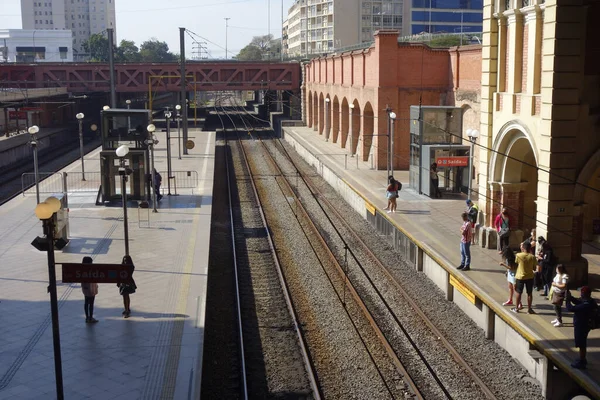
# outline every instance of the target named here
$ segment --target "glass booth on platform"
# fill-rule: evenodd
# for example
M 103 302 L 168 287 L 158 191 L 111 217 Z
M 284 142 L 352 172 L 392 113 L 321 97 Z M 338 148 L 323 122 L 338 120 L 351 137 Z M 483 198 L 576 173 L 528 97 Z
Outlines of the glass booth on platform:
M 410 186 L 419 192 L 433 198 L 435 197 L 431 176 L 431 166 L 434 162 L 438 164 L 437 172 L 439 188 L 442 193 L 466 193 L 468 189 L 470 146 L 462 145 L 462 109 L 457 107 L 433 106 L 411 106 L 410 111 L 411 126 L 410 131 L 410 169 L 409 174 Z
M 125 159 L 126 166 L 132 170 L 126 185 L 127 198 L 133 200 L 149 199 L 151 186 L 147 178 L 151 172 L 150 167 L 148 146 L 146 141 L 149 136 L 146 128 L 150 123 L 150 110 L 110 109 L 101 111 L 102 150 L 100 154 L 101 164 L 101 192 L 103 202 L 121 199 L 121 178 L 119 174 L 120 159 L 116 154 L 116 149 L 122 145 L 127 145 L 130 150 Z

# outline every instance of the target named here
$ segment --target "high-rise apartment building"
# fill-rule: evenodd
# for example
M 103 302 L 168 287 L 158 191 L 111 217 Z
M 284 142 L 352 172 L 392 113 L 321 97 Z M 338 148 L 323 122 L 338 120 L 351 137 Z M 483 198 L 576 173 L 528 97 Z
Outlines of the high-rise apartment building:
M 401 35 L 411 35 L 425 32 L 440 33 L 481 32 L 483 0 L 296 0 L 288 12 L 286 29 L 287 41 L 287 56 L 297 56 L 326 53 L 340 48 L 373 41 L 373 33 L 380 29 L 398 29 Z
M 22 20 L 23 29 L 42 30 L 71 30 L 73 37 L 73 48 L 76 60 L 78 59 L 77 54 L 83 53 L 83 43 L 89 39 L 90 35 L 103 32 L 109 28 L 116 29 L 115 0 L 47 0 L 43 1 L 33 0 L 21 0 Z

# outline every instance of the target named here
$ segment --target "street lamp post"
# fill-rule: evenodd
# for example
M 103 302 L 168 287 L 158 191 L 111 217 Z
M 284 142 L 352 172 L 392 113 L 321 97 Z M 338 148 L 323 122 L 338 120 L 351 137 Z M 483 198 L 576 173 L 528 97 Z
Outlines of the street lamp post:
M 31 136 L 30 144 L 33 148 L 34 162 L 34 174 L 36 190 L 36 195 L 37 203 L 40 204 L 39 187 L 39 182 L 38 159 L 38 143 L 36 134 L 39 132 L 39 127 L 36 125 L 34 125 L 30 127 L 29 126 L 28 131 Z
M 128 132 L 131 131 L 131 125 L 130 116 L 128 116 Z M 128 110 L 130 109 L 131 101 L 132 100 L 128 99 L 126 101 L 126 105 Z
M 154 146 L 159 143 L 154 134 L 156 128 L 154 124 L 147 125 L 148 136 L 148 140 L 147 138 L 146 143 L 150 148 L 151 156 L 151 177 L 152 183 L 151 181 L 152 190 L 153 196 L 152 194 L 153 202 L 153 212 L 156 213 L 157 211 L 156 204 L 157 206 L 157 201 L 156 197 L 157 195 L 155 187 L 155 182 L 154 151 Z
M 64 400 L 63 386 L 62 367 L 58 310 L 54 249 L 54 232 L 55 226 L 53 216 L 61 207 L 60 201 L 54 197 L 50 197 L 43 202 L 38 204 L 35 209 L 35 214 L 43 223 L 43 229 L 46 236 L 45 240 L 37 238 L 32 243 L 44 241 L 47 252 L 47 256 L 49 277 L 49 283 L 48 290 L 50 295 L 53 342 L 55 371 L 56 391 L 56 396 L 58 400 Z
M 167 175 L 168 181 L 167 179 L 168 189 L 168 196 L 171 196 L 170 188 L 171 184 L 172 173 L 171 164 L 171 159 L 170 136 L 170 121 L 172 114 L 170 111 L 165 112 L 166 124 L 166 130 L 167 152 Z
M 354 157 L 353 138 L 354 120 L 353 115 L 355 106 L 354 104 L 350 104 L 349 106 L 350 110 L 350 134 L 349 132 L 350 140 L 350 151 L 351 157 Z
M 177 138 L 178 144 L 178 159 L 182 160 L 181 159 L 181 140 L 180 131 L 181 111 L 181 105 L 177 104 L 175 108 L 177 112 L 177 117 L 176 115 L 177 121 L 177 134 L 178 140 Z
M 330 117 L 330 113 L 329 109 L 330 105 L 330 98 L 328 97 L 326 98 L 325 99 L 326 106 L 325 109 L 325 124 L 326 138 L 326 142 L 328 142 L 330 133 L 329 134 Z
M 480 133 L 477 129 L 467 129 L 466 133 L 471 143 L 471 147 L 469 161 L 469 167 L 468 180 L 469 178 L 468 187 L 468 191 L 467 195 L 470 199 L 472 196 L 472 187 L 473 173 L 474 151 L 474 146 L 478 137 Z
M 388 147 L 387 156 L 387 176 L 389 177 L 393 168 L 390 166 L 393 164 L 392 159 L 392 151 L 391 146 L 392 148 L 391 131 L 391 117 L 392 109 L 388 106 L 385 111 L 386 111 L 388 116 L 388 120 L 387 143 Z
M 389 113 L 390 122 L 391 126 L 390 135 L 390 161 L 391 159 L 390 168 L 391 172 L 390 175 L 393 175 L 394 171 L 394 143 L 395 123 L 396 115 L 393 111 Z
M 116 150 L 116 155 L 120 158 L 119 174 L 121 177 L 121 190 L 123 209 L 124 233 L 125 255 L 129 256 L 129 243 L 128 226 L 127 203 L 126 185 L 127 179 L 129 172 L 128 168 L 126 167 L 125 158 L 129 152 L 129 147 L 126 145 L 120 145 Z
M 82 177 L 82 181 L 86 181 L 85 177 L 84 158 L 83 135 L 83 122 L 84 114 L 79 112 L 76 116 L 79 126 L 79 133 L 80 155 L 81 161 Z

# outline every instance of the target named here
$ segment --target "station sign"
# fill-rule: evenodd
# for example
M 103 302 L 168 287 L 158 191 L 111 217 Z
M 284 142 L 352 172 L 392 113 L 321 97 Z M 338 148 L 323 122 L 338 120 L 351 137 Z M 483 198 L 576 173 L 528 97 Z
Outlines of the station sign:
M 185 144 L 185 145 L 188 150 L 192 150 L 195 146 L 195 145 L 194 141 L 190 140 L 188 140 Z
M 133 265 L 119 264 L 94 264 L 72 263 L 62 263 L 62 279 L 63 283 L 80 283 L 84 282 L 105 283 L 127 283 L 131 281 L 134 268 Z
M 27 119 L 27 112 L 25 111 L 10 111 L 8 112 L 9 116 L 9 119 L 13 120 L 14 119 Z
M 438 167 L 467 167 L 469 163 L 469 156 L 450 156 L 448 157 L 437 157 L 436 160 Z

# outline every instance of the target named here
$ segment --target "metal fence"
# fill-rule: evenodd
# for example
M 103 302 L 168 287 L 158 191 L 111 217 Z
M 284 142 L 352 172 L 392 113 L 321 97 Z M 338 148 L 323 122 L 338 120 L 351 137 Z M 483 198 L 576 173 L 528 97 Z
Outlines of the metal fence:
M 197 171 L 171 171 L 171 184 L 177 194 L 177 189 L 196 189 L 199 184 L 199 179 Z M 159 171 L 162 177 L 163 177 L 168 177 L 167 171 Z M 164 188 L 168 182 L 163 178 L 162 187 Z
M 101 184 L 101 172 L 85 172 L 85 181 L 82 172 L 68 172 L 70 173 L 65 173 L 66 177 L 66 187 L 68 192 L 71 193 L 82 192 L 86 193 L 93 192 L 97 192 Z
M 38 185 L 40 194 L 54 194 L 67 192 L 66 190 L 63 173 L 57 172 L 58 173 L 39 172 L 39 181 Z M 22 191 L 24 197 L 27 193 L 27 189 L 33 188 L 33 190 L 30 194 L 36 194 L 35 185 L 35 173 L 23 173 L 21 177 Z

